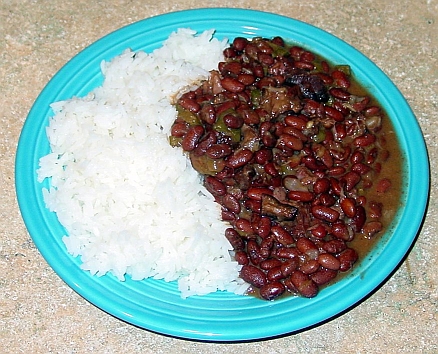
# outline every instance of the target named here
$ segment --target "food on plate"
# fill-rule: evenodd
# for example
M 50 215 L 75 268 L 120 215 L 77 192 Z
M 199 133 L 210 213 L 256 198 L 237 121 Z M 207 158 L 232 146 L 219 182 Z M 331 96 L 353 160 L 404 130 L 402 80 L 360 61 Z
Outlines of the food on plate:
M 46 206 L 56 214 L 65 231 L 63 240 L 69 253 L 80 258 L 80 267 L 98 277 L 110 273 L 122 282 L 127 275 L 134 280 L 149 278 L 177 281 L 182 298 L 225 290 L 241 295 L 251 293 L 269 301 L 289 293 L 313 298 L 322 286 L 337 279 L 367 252 L 375 238 L 387 227 L 397 207 L 401 165 L 396 138 L 387 118 L 376 102 L 353 80 L 348 66 L 334 66 L 301 47 L 285 44 L 282 38 L 235 38 L 231 44 L 213 37 L 213 30 L 198 34 L 191 29 L 178 29 L 153 53 L 127 51 L 101 65 L 103 83 L 84 97 L 74 97 L 51 105 L 54 113 L 46 130 L 51 152 L 41 158 L 38 179 L 44 183 L 43 194 Z
M 225 58 L 198 87 L 182 94 L 176 104 L 178 115 L 171 129 L 170 144 L 183 149 L 189 157 L 192 165 L 204 178 L 204 185 L 222 208 L 222 219 L 230 224 L 224 234 L 233 247 L 235 260 L 242 266 L 239 276 L 251 285 L 249 292 L 269 301 L 286 294 L 297 294 L 308 298 L 316 296 L 321 287 L 334 281 L 350 270 L 360 257 L 364 257 L 380 234 L 387 228 L 398 206 L 401 186 L 401 159 L 397 140 L 389 120 L 372 96 L 356 82 L 349 66 L 332 64 L 301 46 L 289 44 L 282 38 L 249 38 L 237 37 L 224 51 Z

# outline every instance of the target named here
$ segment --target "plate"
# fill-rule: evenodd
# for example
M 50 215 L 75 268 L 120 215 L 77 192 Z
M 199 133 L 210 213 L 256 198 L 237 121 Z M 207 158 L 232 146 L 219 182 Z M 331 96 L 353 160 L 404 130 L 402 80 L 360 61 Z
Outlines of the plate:
M 266 338 L 297 332 L 331 319 L 350 309 L 378 288 L 396 269 L 410 250 L 421 225 L 427 203 L 429 188 L 429 166 L 424 140 L 417 121 L 405 99 L 386 75 L 360 52 L 341 40 L 322 30 L 300 21 L 274 14 L 242 9 L 211 8 L 175 12 L 146 19 L 124 27 L 100 39 L 79 53 L 59 71 L 41 92 L 28 115 L 19 140 L 16 159 L 16 188 L 19 205 L 26 226 L 35 244 L 50 266 L 71 288 L 100 309 L 124 321 L 154 332 L 186 339 L 209 341 L 242 341 Z M 360 262 L 348 276 L 321 291 L 315 299 L 291 297 L 270 302 L 224 292 L 181 299 L 175 282 L 169 283 L 159 280 L 131 281 L 120 282 L 110 275 L 95 277 L 80 269 L 80 261 L 68 254 L 61 239 L 64 232 L 55 215 L 46 209 L 42 197 L 42 187 L 50 182 L 38 183 L 36 173 L 39 158 L 49 153 L 49 144 L 44 131 L 52 114 L 49 103 L 70 98 L 75 95 L 82 96 L 101 84 L 100 62 L 121 54 L 128 47 L 136 51 L 143 50 L 149 52 L 161 45 L 171 32 L 184 27 L 189 27 L 197 31 L 215 29 L 217 38 L 232 39 L 237 36 L 281 36 L 318 53 L 335 63 L 350 65 L 357 79 L 370 90 L 390 117 L 397 132 L 405 162 L 403 174 L 404 186 L 401 206 L 391 226 L 368 257 Z

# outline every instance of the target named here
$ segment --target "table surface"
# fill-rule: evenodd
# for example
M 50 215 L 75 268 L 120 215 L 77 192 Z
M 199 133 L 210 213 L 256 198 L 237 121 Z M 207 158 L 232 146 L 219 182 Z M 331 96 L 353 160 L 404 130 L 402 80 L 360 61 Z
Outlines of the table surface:
M 377 292 L 347 313 L 315 328 L 274 339 L 244 343 L 206 343 L 173 338 L 149 332 L 123 322 L 103 312 L 76 294 L 53 272 L 35 247 L 24 225 L 18 209 L 14 188 L 14 160 L 18 138 L 28 112 L 37 96 L 49 80 L 71 57 L 96 40 L 120 27 L 158 14 L 201 6 L 194 1 L 111 0 L 107 1 L 72 0 L 8 0 L 0 2 L 0 153 L 1 159 L 0 232 L 0 346 L 5 353 L 90 353 L 242 353 L 401 353 L 438 353 L 437 338 L 437 269 L 438 245 L 436 235 L 438 224 L 436 166 L 438 149 L 437 130 L 433 124 L 438 108 L 438 37 L 438 1 L 385 0 L 267 1 L 208 1 L 206 7 L 239 7 L 275 12 L 313 24 L 341 38 L 367 55 L 391 78 L 405 96 L 419 121 L 428 147 L 431 166 L 431 197 L 425 220 L 415 245 L 407 258 L 395 273 Z

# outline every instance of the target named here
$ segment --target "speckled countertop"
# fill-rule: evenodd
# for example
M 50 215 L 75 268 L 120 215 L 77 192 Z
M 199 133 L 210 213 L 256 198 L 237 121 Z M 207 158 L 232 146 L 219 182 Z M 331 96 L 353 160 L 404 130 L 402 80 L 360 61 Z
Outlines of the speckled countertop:
M 92 42 L 120 27 L 141 19 L 167 12 L 201 6 L 196 1 L 111 0 L 107 1 L 61 0 L 5 0 L 0 2 L 0 233 L 0 352 L 7 353 L 234 353 L 438 353 L 437 326 L 437 270 L 438 244 L 437 240 L 438 196 L 436 167 L 438 148 L 436 121 L 438 108 L 438 0 L 399 1 L 373 0 L 239 1 L 206 1 L 202 6 L 212 7 L 225 6 L 267 10 L 308 22 L 336 35 L 357 48 L 373 60 L 391 78 L 404 94 L 420 122 L 429 151 L 431 166 L 431 198 L 425 221 L 416 243 L 406 260 L 392 277 L 372 296 L 348 312 L 329 322 L 303 332 L 275 339 L 249 343 L 217 344 L 182 340 L 164 336 L 131 326 L 101 311 L 75 293 L 49 267 L 33 244 L 20 216 L 14 189 L 14 161 L 17 142 L 23 123 L 36 97 L 49 80 L 66 61 Z

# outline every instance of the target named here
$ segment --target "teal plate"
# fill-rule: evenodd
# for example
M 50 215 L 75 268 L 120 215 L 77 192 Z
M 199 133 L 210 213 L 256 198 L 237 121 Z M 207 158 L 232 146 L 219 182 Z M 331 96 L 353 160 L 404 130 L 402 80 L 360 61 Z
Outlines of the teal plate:
M 27 228 L 36 246 L 52 268 L 71 288 L 100 309 L 124 321 L 154 332 L 186 339 L 209 341 L 243 341 L 267 338 L 297 332 L 329 320 L 347 311 L 376 290 L 397 268 L 409 251 L 421 226 L 427 204 L 429 189 L 429 166 L 426 148 L 418 123 L 404 97 L 384 73 L 362 54 L 343 41 L 324 31 L 302 22 L 279 15 L 248 10 L 223 8 L 189 10 L 152 17 L 124 27 L 106 36 L 86 48 L 65 65 L 45 87 L 35 102 L 24 125 L 19 141 L 16 159 L 16 188 L 20 209 Z M 159 280 L 131 281 L 120 282 L 110 275 L 95 277 L 80 269 L 80 260 L 68 254 L 61 239 L 64 231 L 55 214 L 45 208 L 41 188 L 49 182 L 38 183 L 36 173 L 39 159 L 50 151 L 45 131 L 49 118 L 53 113 L 49 106 L 53 102 L 84 95 L 101 84 L 100 62 L 121 54 L 128 47 L 136 51 L 143 50 L 149 52 L 161 45 L 171 32 L 184 26 L 198 31 L 216 29 L 215 37 L 232 39 L 238 36 L 281 36 L 312 50 L 334 63 L 350 65 L 357 79 L 370 90 L 387 112 L 396 130 L 404 157 L 404 189 L 401 206 L 389 230 L 380 240 L 370 256 L 360 262 L 348 277 L 322 290 L 316 298 L 290 297 L 271 302 L 224 292 L 181 299 L 175 282 L 169 283 Z

